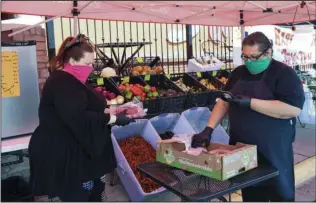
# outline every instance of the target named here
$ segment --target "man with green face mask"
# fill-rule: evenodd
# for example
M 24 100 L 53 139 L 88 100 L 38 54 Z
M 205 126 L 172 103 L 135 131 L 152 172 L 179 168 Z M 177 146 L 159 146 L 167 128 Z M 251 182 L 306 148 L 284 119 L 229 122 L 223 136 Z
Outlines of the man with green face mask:
M 194 135 L 192 142 L 192 147 L 200 147 L 212 140 L 212 132 L 222 120 L 224 116 L 228 113 L 230 122 L 230 144 L 235 144 L 238 142 L 257 145 L 258 155 L 258 163 L 273 166 L 279 170 L 279 176 L 273 179 L 258 185 L 246 188 L 242 190 L 243 201 L 259 202 L 268 201 L 295 201 L 294 167 L 293 148 L 292 143 L 294 142 L 296 117 L 300 112 L 303 106 L 305 99 L 303 88 L 301 83 L 294 70 L 288 66 L 276 60 L 272 59 L 272 44 L 268 38 L 261 32 L 256 32 L 251 34 L 242 41 L 242 58 L 245 64 L 236 68 L 232 73 L 225 87 L 225 90 L 213 109 L 206 128 L 198 134 Z

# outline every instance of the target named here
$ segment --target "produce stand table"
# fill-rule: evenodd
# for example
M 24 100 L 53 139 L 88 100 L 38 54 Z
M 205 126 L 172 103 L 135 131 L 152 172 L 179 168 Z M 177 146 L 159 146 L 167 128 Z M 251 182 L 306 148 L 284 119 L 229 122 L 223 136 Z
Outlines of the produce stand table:
M 131 59 L 137 54 L 144 45 L 148 45 L 153 43 L 151 42 L 127 42 L 123 43 L 117 42 L 119 43 L 107 43 L 97 44 L 96 47 L 101 48 L 111 48 L 111 51 L 114 57 L 116 62 L 119 66 L 119 71 L 123 70 Z M 129 47 L 138 47 L 132 54 L 129 58 L 126 58 L 126 48 L 128 48 Z M 121 59 L 119 59 L 114 49 L 115 47 L 118 48 L 124 48 L 123 53 Z
M 225 181 L 221 181 L 213 179 L 197 174 L 190 173 L 158 162 L 153 162 L 151 163 L 146 163 L 140 164 L 137 168 L 140 172 L 157 183 L 169 190 L 180 197 L 182 201 L 208 201 L 212 199 L 219 199 L 222 201 L 227 201 L 223 195 L 229 194 L 233 192 L 256 184 L 265 181 L 274 177 L 280 173 L 275 168 L 267 166 L 259 166 L 252 170 L 246 172 L 242 174 Z

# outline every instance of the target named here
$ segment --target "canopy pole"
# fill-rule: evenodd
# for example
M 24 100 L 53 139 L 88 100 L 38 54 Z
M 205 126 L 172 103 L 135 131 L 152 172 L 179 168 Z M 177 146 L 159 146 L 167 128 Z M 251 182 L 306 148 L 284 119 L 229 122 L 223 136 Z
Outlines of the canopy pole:
M 240 28 L 241 34 L 241 50 L 242 48 L 242 41 L 244 40 L 245 36 L 245 32 L 244 19 L 243 10 L 240 10 L 240 26 L 241 30 Z M 244 62 L 242 59 L 242 64 L 244 64 Z
M 77 36 L 78 32 L 78 22 L 79 24 L 78 16 L 80 13 L 78 10 L 78 1 L 76 0 L 74 1 L 73 2 L 73 8 L 72 12 L 74 20 L 74 31 L 73 29 L 74 36 Z

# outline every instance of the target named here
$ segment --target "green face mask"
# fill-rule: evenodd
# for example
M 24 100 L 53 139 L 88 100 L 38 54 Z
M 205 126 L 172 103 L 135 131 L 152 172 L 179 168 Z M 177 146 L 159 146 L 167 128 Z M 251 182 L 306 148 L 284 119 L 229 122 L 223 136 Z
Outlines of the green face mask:
M 249 60 L 244 61 L 245 64 L 247 68 L 251 74 L 258 74 L 262 72 L 267 69 L 271 61 L 271 58 L 264 58 L 266 59 L 262 59 L 255 61 L 247 61 Z

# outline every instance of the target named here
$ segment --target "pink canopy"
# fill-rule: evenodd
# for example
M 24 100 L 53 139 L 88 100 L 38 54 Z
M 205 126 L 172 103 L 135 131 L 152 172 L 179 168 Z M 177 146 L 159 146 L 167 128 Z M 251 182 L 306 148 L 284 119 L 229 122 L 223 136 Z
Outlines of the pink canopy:
M 240 26 L 241 16 L 244 21 L 244 26 L 288 23 L 316 20 L 316 6 L 315 1 L 78 1 L 78 8 L 80 11 L 79 18 L 90 19 L 127 21 L 144 22 L 171 23 L 207 25 L 232 26 Z M 73 17 L 72 11 L 73 5 L 73 1 L 2 1 L 2 12 L 21 14 L 61 17 Z M 242 16 L 240 13 L 241 9 L 243 12 Z

